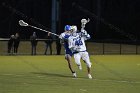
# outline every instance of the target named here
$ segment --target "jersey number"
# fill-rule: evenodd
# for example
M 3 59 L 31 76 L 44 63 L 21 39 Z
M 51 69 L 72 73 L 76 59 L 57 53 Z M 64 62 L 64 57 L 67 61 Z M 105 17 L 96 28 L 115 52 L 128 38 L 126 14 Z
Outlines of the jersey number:
M 80 39 L 75 41 L 75 45 L 79 46 L 84 44 L 82 43 L 81 39 Z

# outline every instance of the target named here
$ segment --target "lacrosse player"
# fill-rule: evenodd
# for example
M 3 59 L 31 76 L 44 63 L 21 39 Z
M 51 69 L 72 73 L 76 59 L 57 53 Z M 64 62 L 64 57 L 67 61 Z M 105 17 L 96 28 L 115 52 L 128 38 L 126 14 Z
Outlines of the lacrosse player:
M 71 58 L 73 54 L 72 52 L 69 48 L 68 43 L 68 38 L 69 38 L 71 34 L 70 35 L 71 27 L 70 25 L 66 25 L 64 28 L 64 32 L 60 34 L 59 39 L 60 37 L 60 43 L 64 45 L 65 51 L 65 59 L 67 60 L 69 68 L 72 73 L 73 77 L 76 77 L 76 73 L 72 68 L 72 66 L 71 63 L 72 65 L 71 61 L 72 63 Z
M 91 72 L 91 65 L 92 65 L 90 61 L 88 52 L 86 50 L 85 40 L 86 40 L 90 39 L 90 35 L 83 29 L 81 29 L 81 32 L 77 32 L 77 26 L 71 26 L 72 32 L 71 36 L 68 38 L 69 47 L 72 51 L 74 55 L 75 62 L 81 71 L 82 69 L 82 68 L 80 60 L 82 57 L 82 59 L 86 64 L 87 65 L 88 77 L 90 79 L 92 79 Z

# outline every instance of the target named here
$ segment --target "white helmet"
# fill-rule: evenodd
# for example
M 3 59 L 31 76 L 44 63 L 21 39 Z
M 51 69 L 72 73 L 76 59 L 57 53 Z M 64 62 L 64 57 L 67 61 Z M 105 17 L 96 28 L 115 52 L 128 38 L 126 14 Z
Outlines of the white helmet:
M 73 25 L 72 27 L 71 25 L 72 32 L 77 32 L 77 26 Z

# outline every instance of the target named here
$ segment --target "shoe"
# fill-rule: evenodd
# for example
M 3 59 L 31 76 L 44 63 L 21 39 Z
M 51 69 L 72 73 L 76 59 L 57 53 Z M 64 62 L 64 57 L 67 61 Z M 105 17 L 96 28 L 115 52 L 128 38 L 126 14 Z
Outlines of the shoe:
M 92 78 L 91 74 L 88 74 L 88 78 L 91 79 L 92 79 Z
M 73 77 L 77 77 L 76 72 L 74 72 L 73 74 L 72 72 Z
M 82 70 L 82 66 L 80 64 L 78 67 L 79 70 Z

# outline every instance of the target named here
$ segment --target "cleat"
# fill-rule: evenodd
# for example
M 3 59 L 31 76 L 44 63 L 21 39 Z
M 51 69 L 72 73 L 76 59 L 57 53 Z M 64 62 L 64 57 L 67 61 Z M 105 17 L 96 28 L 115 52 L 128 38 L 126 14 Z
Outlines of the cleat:
M 92 79 L 92 78 L 91 74 L 88 74 L 88 78 L 91 79 Z
M 79 70 L 82 70 L 82 66 L 80 64 L 78 67 Z
M 72 72 L 73 77 L 77 77 L 76 72 L 74 72 L 73 74 Z

